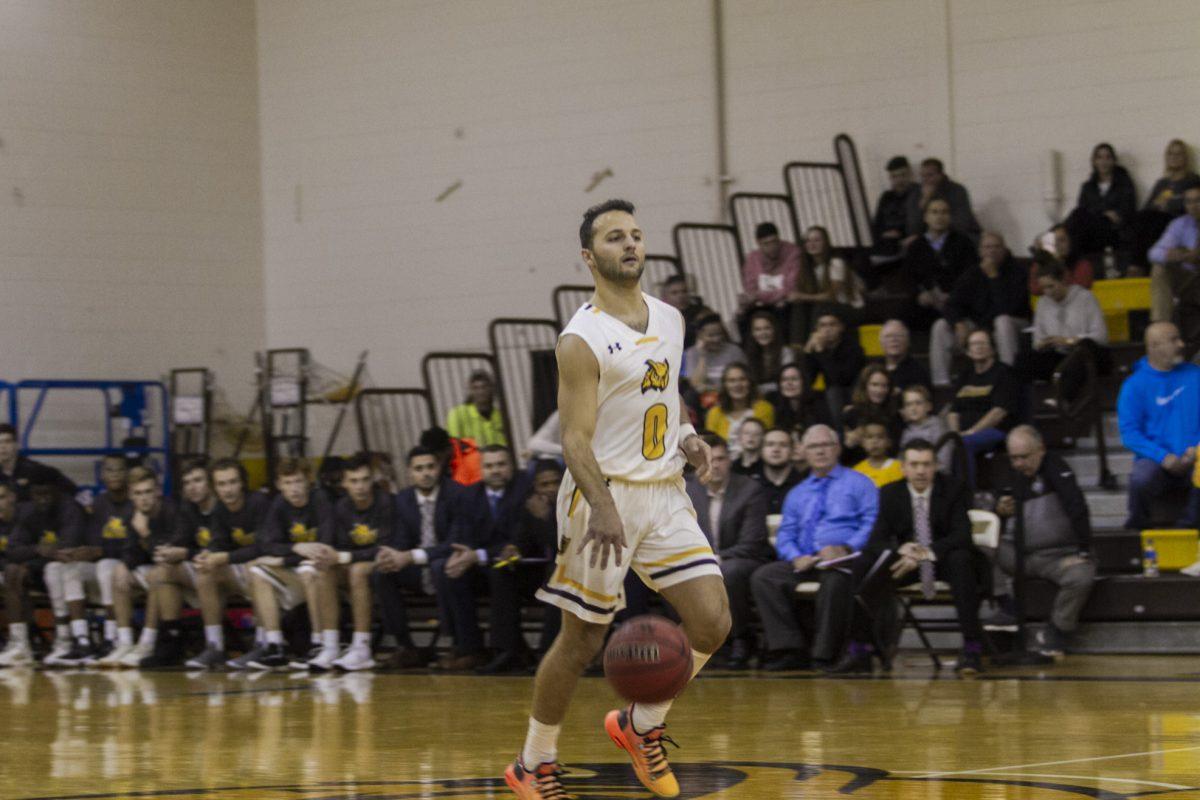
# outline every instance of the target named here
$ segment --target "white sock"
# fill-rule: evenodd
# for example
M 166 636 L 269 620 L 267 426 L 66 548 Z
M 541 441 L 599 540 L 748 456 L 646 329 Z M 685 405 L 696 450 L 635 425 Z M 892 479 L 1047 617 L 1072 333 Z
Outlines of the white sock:
M 337 650 L 340 643 L 339 631 L 335 629 L 332 629 L 323 631 L 321 641 L 324 648 L 327 649 Z
M 26 623 L 10 623 L 8 627 L 10 636 L 10 641 L 15 641 L 23 644 L 28 645 L 28 627 Z
M 310 636 L 310 643 L 315 646 L 322 644 L 321 632 L 314 630 Z
M 664 724 L 666 716 L 674 700 L 669 700 L 658 703 L 636 703 L 632 705 L 631 720 L 635 733 L 647 733 L 651 730 Z M 701 653 L 693 649 L 692 654 L 693 662 L 692 679 L 696 676 L 710 658 L 711 654 Z
M 223 625 L 204 625 L 205 640 L 208 645 L 219 650 L 224 650 L 224 646 Z
M 354 632 L 352 639 L 352 647 L 364 649 L 370 650 L 371 634 L 368 632 Z
M 56 623 L 56 641 L 67 641 L 70 637 L 70 628 L 68 623 Z
M 266 631 L 266 642 L 269 644 L 275 644 L 282 645 L 283 643 L 282 631 Z
M 87 620 L 83 619 L 71 620 L 69 625 L 72 636 L 77 639 L 87 639 L 89 635 L 88 625 Z
M 557 754 L 557 743 L 562 725 L 553 725 L 543 724 L 530 716 L 527 736 L 521 757 L 522 763 L 527 770 L 535 770 L 540 764 L 555 761 Z
M 145 627 L 142 631 L 139 640 L 139 644 L 148 647 L 152 647 L 156 644 L 157 636 L 157 629 Z
M 129 627 L 119 627 L 117 630 L 117 640 L 119 645 L 124 646 L 128 646 L 133 645 L 133 630 Z
M 118 623 L 114 620 L 106 619 L 104 623 L 104 639 L 109 642 L 116 641 L 118 634 Z
M 256 627 L 255 634 L 255 645 L 261 645 L 268 640 L 266 635 L 266 631 L 261 627 Z

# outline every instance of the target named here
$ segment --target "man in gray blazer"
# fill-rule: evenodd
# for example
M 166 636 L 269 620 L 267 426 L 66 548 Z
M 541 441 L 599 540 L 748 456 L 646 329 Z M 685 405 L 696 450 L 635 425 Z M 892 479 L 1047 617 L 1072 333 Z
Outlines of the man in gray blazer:
M 705 434 L 704 439 L 711 449 L 710 480 L 703 485 L 690 474 L 687 480 L 687 492 L 693 503 L 701 529 L 708 538 L 720 564 L 728 593 L 732 622 L 729 657 L 726 666 L 731 669 L 742 669 L 747 666 L 753 647 L 750 610 L 751 600 L 750 578 L 756 568 L 773 560 L 774 552 L 769 542 L 766 523 L 767 509 L 767 496 L 761 485 L 750 477 L 732 473 L 727 443 L 717 435 Z

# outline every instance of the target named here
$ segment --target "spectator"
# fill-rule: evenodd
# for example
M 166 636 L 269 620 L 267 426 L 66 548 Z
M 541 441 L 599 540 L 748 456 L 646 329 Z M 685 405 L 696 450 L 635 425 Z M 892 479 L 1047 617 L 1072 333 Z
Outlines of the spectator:
M 764 435 L 762 461 L 763 467 L 760 473 L 755 477 L 765 490 L 767 503 L 766 512 L 768 516 L 781 513 L 784 500 L 789 491 L 804 478 L 805 474 L 795 467 L 791 461 L 792 447 L 792 435 L 789 430 L 779 427 L 768 430 Z
M 1169 322 L 1155 322 L 1148 327 L 1145 336 L 1147 356 L 1136 364 L 1120 389 L 1117 406 L 1122 443 L 1136 455 L 1130 476 L 1127 528 L 1137 530 L 1151 527 L 1151 506 L 1165 491 L 1188 489 L 1200 442 L 1200 366 L 1182 361 L 1183 344 L 1177 328 Z M 1192 487 L 1189 510 L 1177 527 L 1194 527 L 1200 520 L 1190 518 L 1193 512 L 1200 509 L 1200 488 Z
M 836 426 L 840 426 L 842 408 L 846 405 L 851 389 L 865 364 L 866 360 L 857 336 L 848 333 L 844 321 L 835 311 L 824 311 L 817 320 L 816 327 L 805 345 L 803 364 L 806 385 L 812 386 L 819 376 L 824 380 L 824 391 L 831 419 Z
M 978 251 L 973 241 L 964 234 L 950 228 L 950 206 L 944 201 L 935 199 L 928 204 L 925 211 L 926 231 L 910 243 L 905 253 L 903 268 L 916 300 L 916 307 L 911 313 L 911 326 L 920 330 L 928 330 L 933 321 L 939 318 L 957 279 L 978 263 Z
M 972 210 L 969 194 L 966 188 L 950 179 L 945 173 L 943 163 L 937 158 L 926 158 L 920 164 L 920 192 L 911 194 L 908 199 L 906 228 L 910 242 L 913 236 L 926 232 L 922 222 L 928 225 L 927 210 L 934 201 L 941 200 L 947 204 L 950 215 L 950 229 L 969 237 L 973 245 L 978 243 L 981 228 Z
M 1044 655 L 1062 655 L 1071 634 L 1077 629 L 1079 617 L 1091 591 L 1097 567 L 1091 555 L 1091 528 L 1088 505 L 1073 473 L 1063 458 L 1047 453 L 1041 434 L 1031 426 L 1021 424 L 1008 433 L 1007 450 L 1012 467 L 1022 478 L 1013 490 L 1021 496 L 1024 525 L 1024 576 L 1048 581 L 1058 587 L 1053 604 L 1050 622 L 1042 633 L 1039 649 Z M 1012 576 L 1015 571 L 1015 526 L 1012 522 L 1017 508 L 1013 493 L 1001 495 L 995 511 L 1006 523 L 997 553 L 997 562 L 1005 573 Z
M 324 493 L 313 487 L 308 466 L 302 459 L 282 458 L 276 468 L 275 486 L 279 493 L 271 503 L 257 539 L 264 557 L 251 568 L 255 606 L 267 643 L 264 651 L 247 664 L 253 670 L 276 670 L 288 667 L 317 672 L 329 670 L 340 654 L 339 627 L 334 510 Z M 310 634 L 309 648 L 304 658 L 294 661 L 288 657 L 283 643 L 281 611 L 295 608 L 302 604 L 307 606 Z
M 891 551 L 900 557 L 891 567 L 892 580 L 897 587 L 919 583 L 925 598 L 932 599 L 935 593 L 935 580 L 949 582 L 963 636 L 963 649 L 955 670 L 963 674 L 982 672 L 982 650 L 983 632 L 978 612 L 980 598 L 979 581 L 980 556 L 973 544 L 968 510 L 970 499 L 968 490 L 960 481 L 937 472 L 933 444 L 924 440 L 908 442 L 902 454 L 904 479 L 880 489 L 878 513 L 857 570 L 862 577 L 884 551 Z M 881 610 L 872 609 L 872 614 L 855 613 L 850 647 L 833 671 L 840 673 L 870 672 L 872 668 L 870 622 Z
M 1148 253 L 1151 262 L 1152 320 L 1157 321 L 1171 321 L 1173 314 L 1186 326 L 1182 332 L 1185 343 L 1194 348 L 1200 336 L 1200 268 L 1200 184 L 1187 189 L 1184 195 L 1185 214 L 1174 219 Z
M 757 310 L 750 315 L 749 326 L 749 335 L 744 342 L 744 349 L 752 380 L 757 384 L 759 392 L 763 394 L 775 391 L 778 387 L 777 381 L 779 373 L 784 366 L 795 362 L 795 352 L 783 342 L 778 321 L 773 313 L 763 310 Z
M 376 567 L 386 575 L 394 572 L 392 579 L 380 578 L 376 584 L 386 629 L 408 650 L 411 644 L 403 598 L 403 591 L 419 591 L 437 596 L 440 623 L 454 638 L 454 651 L 436 662 L 439 669 L 455 671 L 473 669 L 483 664 L 482 638 L 477 619 L 475 600 L 469 585 L 471 577 L 458 569 L 462 561 L 483 544 L 479 532 L 473 530 L 462 497 L 463 487 L 437 473 L 437 463 L 432 453 L 416 447 L 408 455 L 410 486 L 395 497 L 395 505 L 398 531 L 394 548 L 381 548 Z M 405 571 L 411 566 L 427 566 L 428 572 Z M 413 657 L 405 655 L 402 659 L 407 662 Z
M 7 563 L 5 576 L 6 610 L 10 620 L 26 620 L 33 614 L 28 595 L 30 585 L 36 582 L 44 586 L 49 597 L 55 625 L 55 636 L 51 651 L 41 662 L 46 666 L 71 666 L 81 663 L 90 653 L 81 653 L 79 638 L 87 636 L 87 622 L 80 602 L 72 609 L 67 600 L 66 574 L 71 564 L 70 551 L 84 543 L 85 523 L 83 510 L 69 497 L 64 496 L 59 487 L 57 470 L 34 464 L 23 471 L 31 501 L 18 507 L 18 518 L 10 533 L 5 555 Z
M 781 326 L 788 326 L 790 316 L 789 297 L 796 291 L 800 272 L 801 255 L 799 247 L 794 243 L 781 240 L 777 226 L 771 222 L 763 222 L 757 226 L 755 233 L 757 248 L 748 254 L 742 268 L 743 291 L 738 297 L 738 326 L 743 342 L 747 338 L 748 316 L 751 311 L 765 309 L 776 315 Z
M 863 457 L 863 427 L 870 422 L 879 422 L 887 427 L 892 441 L 898 440 L 900 428 L 897 412 L 897 399 L 893 392 L 890 378 L 885 368 L 877 363 L 865 366 L 857 379 L 852 395 L 852 402 L 844 408 L 842 412 L 844 459 L 853 465 Z
M 970 331 L 981 329 L 991 331 L 998 348 L 1000 360 L 1008 365 L 1014 364 L 1020 343 L 1020 331 L 1029 324 L 1030 311 L 1027 271 L 1012 258 L 1000 234 L 988 232 L 981 239 L 979 264 L 959 277 L 945 307 L 943 319 L 937 321 L 932 328 L 930 351 L 931 371 L 935 386 L 949 386 L 951 364 L 954 352 L 963 349 Z
M 737 448 L 739 454 L 732 464 L 732 471 L 740 475 L 753 477 L 761 474 L 762 466 L 761 454 L 766 427 L 762 421 L 755 417 L 751 417 L 743 421 L 739 430 Z
M 440 473 L 463 486 L 471 485 L 482 479 L 480 447 L 471 439 L 451 437 L 445 429 L 435 426 L 422 432 L 419 441 L 419 446 L 433 453 L 438 462 Z
M 105 455 L 101 463 L 100 476 L 104 489 L 94 500 L 88 526 L 88 540 L 102 550 L 96 566 L 98 588 L 105 615 L 103 631 L 104 643 L 96 656 L 102 661 L 118 648 L 119 634 L 114 605 L 115 582 L 128 534 L 127 520 L 132 511 L 128 482 L 129 466 L 125 456 L 117 451 Z M 128 643 L 131 650 L 133 643 L 131 639 Z
M 1095 270 L 1093 264 L 1079 252 L 1075 246 L 1066 224 L 1060 224 L 1053 227 L 1050 232 L 1054 239 L 1054 248 L 1050 255 L 1064 267 L 1064 279 L 1068 284 L 1091 288 L 1095 278 Z M 1034 246 L 1033 250 L 1035 254 L 1029 273 L 1029 293 L 1036 296 L 1042 293 L 1038 279 L 1042 272 L 1042 265 L 1049 260 L 1037 257 L 1040 252 L 1046 252 L 1040 247 Z
M 841 651 L 844 634 L 848 626 L 853 585 L 850 575 L 838 569 L 818 569 L 818 564 L 861 550 L 866 544 L 878 510 L 878 491 L 867 477 L 839 465 L 840 447 L 834 429 L 818 424 L 807 429 L 802 440 L 812 474 L 789 493 L 784 503 L 782 522 L 777 534 L 776 549 L 779 560 L 756 569 L 751 581 L 755 602 L 763 622 L 769 654 L 763 670 L 776 671 L 807 668 L 810 662 L 803 652 L 805 643 L 796 614 L 795 588 L 803 581 L 818 581 L 820 585 L 816 600 L 815 636 L 810 655 L 817 666 L 828 667 Z
M 33 460 L 19 454 L 17 431 L 14 426 L 6 423 L 0 423 L 0 482 L 12 484 L 16 488 L 19 503 L 31 500 L 30 491 L 31 476 L 46 471 L 53 475 L 55 483 L 64 495 L 70 497 L 75 495 L 77 486 L 57 469 L 48 465 Z
M 682 274 L 673 274 L 663 282 L 660 294 L 660 299 L 679 310 L 685 321 L 685 348 L 690 348 L 694 345 L 697 334 L 697 323 L 699 319 L 716 313 L 704 305 L 702 299 L 691 294 L 686 276 Z
M 1072 240 L 1081 252 L 1088 253 L 1100 252 L 1109 247 L 1120 249 L 1131 243 L 1133 222 L 1136 212 L 1136 189 L 1128 171 L 1118 164 L 1114 148 L 1109 143 L 1100 143 L 1094 147 L 1091 158 L 1092 172 L 1088 180 L 1081 185 L 1076 207 L 1065 222 Z
M 740 456 L 739 430 L 744 421 L 756 417 L 766 428 L 774 425 L 774 411 L 770 403 L 760 398 L 746 366 L 740 362 L 726 366 L 721 379 L 721 387 L 717 403 L 708 410 L 704 427 L 727 442 L 732 454 Z
M 834 254 L 828 231 L 822 226 L 812 226 L 805 232 L 799 287 L 791 296 L 793 303 L 792 328 L 792 341 L 803 341 L 810 334 L 814 319 L 832 306 L 844 321 L 859 318 L 864 304 L 862 281 L 843 259 Z
M 757 568 L 771 561 L 773 556 L 766 527 L 767 495 L 759 483 L 749 477 L 731 472 L 729 451 L 724 441 L 708 433 L 704 438 L 711 448 L 709 480 L 703 485 L 693 475 L 688 477 L 687 490 L 701 528 L 718 559 L 728 595 L 732 621 L 727 668 L 744 669 L 754 648 L 751 609 L 751 577 Z
M 1062 265 L 1056 262 L 1048 262 L 1040 271 L 1039 281 L 1042 297 L 1034 313 L 1033 336 L 1033 350 L 1022 354 L 1018 359 L 1017 372 L 1027 380 L 1051 380 L 1068 354 L 1076 348 L 1086 349 L 1099 371 L 1106 373 L 1111 369 L 1111 355 L 1105 346 L 1108 341 L 1107 325 L 1097 299 L 1091 291 L 1081 286 L 1068 284 Z M 1059 383 L 1064 399 L 1071 400 L 1077 398 L 1087 376 L 1086 365 L 1075 360 L 1063 371 Z
M 1200 177 L 1192 169 L 1189 149 L 1181 139 L 1174 139 L 1168 145 L 1164 154 L 1164 174 L 1153 186 L 1147 199 L 1147 203 L 1134 219 L 1134 265 L 1153 263 L 1148 254 L 1149 249 L 1161 236 L 1171 221 L 1185 212 L 1184 195 L 1187 190 L 1200 184 Z
M 872 229 L 876 252 L 881 255 L 897 255 L 901 249 L 901 243 L 907 233 L 907 217 L 909 204 L 919 200 L 920 189 L 914 181 L 911 166 L 906 157 L 901 155 L 892 158 L 885 164 L 890 188 L 882 192 L 879 198 L 872 224 Z
M 1004 440 L 1005 433 L 1018 422 L 1018 385 L 1016 377 L 1011 368 L 996 360 L 991 335 L 987 330 L 975 330 L 967 338 L 967 354 L 972 363 L 959 376 L 954 386 L 955 394 L 948 419 L 950 429 L 961 434 L 967 457 L 968 485 L 975 487 L 976 456 L 996 449 Z
M 892 319 L 885 322 L 879 333 L 880 346 L 883 352 L 883 364 L 890 378 L 894 393 L 898 394 L 905 389 L 914 385 L 921 385 L 931 389 L 932 384 L 928 369 L 910 353 L 910 335 L 907 326 L 899 320 Z
M 865 453 L 865 458 L 854 465 L 853 469 L 870 478 L 876 487 L 881 488 L 895 481 L 903 479 L 903 474 L 899 461 L 889 455 L 893 440 L 888 426 L 881 421 L 871 420 L 861 426 L 862 449 Z
M 931 392 L 926 386 L 915 385 L 903 390 L 901 397 L 901 408 L 900 412 L 904 427 L 900 436 L 899 445 L 901 452 L 909 442 L 919 439 L 927 441 L 936 446 L 949 430 L 944 420 L 933 412 L 933 405 Z M 948 474 L 953 474 L 953 450 L 950 443 L 942 446 L 938 452 L 939 469 Z
M 813 424 L 830 424 L 831 419 L 825 399 L 817 393 L 810 391 L 800 364 L 791 364 L 782 368 L 779 374 L 779 389 L 767 396 L 775 412 L 775 424 L 790 432 L 798 430 L 802 431 Z
M 495 402 L 495 386 L 493 376 L 485 370 L 476 370 L 470 375 L 468 383 L 468 397 L 464 403 L 451 409 L 447 416 L 446 429 L 451 437 L 471 441 L 480 448 L 493 444 L 508 446 L 502 414 Z
M 553 571 L 558 542 L 556 509 L 557 498 L 563 477 L 563 468 L 558 461 L 542 460 L 534 464 L 532 489 L 528 494 L 517 516 L 511 546 L 503 548 L 498 556 L 498 562 L 518 557 L 522 563 L 503 568 L 516 577 L 518 600 L 527 604 L 533 601 L 536 592 Z M 561 623 L 561 611 L 557 606 L 539 603 L 543 610 L 543 626 L 538 645 L 538 652 L 544 654 L 556 637 Z
M 520 603 L 515 570 L 489 568 L 519 554 L 514 540 L 518 518 L 529 492 L 528 478 L 515 474 L 513 459 L 508 449 L 494 444 L 482 450 L 483 480 L 463 491 L 464 511 L 483 546 L 473 550 L 459 544 L 447 562 L 446 573 L 452 578 L 471 576 L 463 583 L 474 607 L 483 587 L 487 586 L 492 599 L 490 629 L 493 658 L 479 669 L 480 674 L 495 674 L 523 669 L 527 659 L 526 647 L 521 637 Z
M 692 389 L 702 396 L 704 408 L 709 406 L 720 388 L 722 376 L 727 366 L 734 363 L 745 363 L 746 358 L 742 350 L 730 342 L 724 326 L 719 316 L 713 314 L 698 319 L 696 344 L 685 351 L 682 375 L 687 378 Z
M 21 540 L 24 536 L 18 532 L 17 501 L 16 489 L 10 483 L 0 482 L 0 564 L 6 577 L 4 597 L 6 614 L 8 621 L 8 638 L 5 648 L 0 654 L 0 667 L 30 667 L 34 662 L 25 613 L 23 593 L 12 591 L 18 584 L 19 569 L 10 569 L 10 564 L 5 554 L 11 542 Z

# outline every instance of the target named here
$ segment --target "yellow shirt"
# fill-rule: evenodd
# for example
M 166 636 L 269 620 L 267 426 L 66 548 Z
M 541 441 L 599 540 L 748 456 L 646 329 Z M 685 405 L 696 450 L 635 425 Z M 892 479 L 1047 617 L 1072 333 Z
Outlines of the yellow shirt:
M 708 409 L 705 420 L 705 428 L 709 431 L 728 441 L 730 439 L 731 429 L 734 425 L 734 421 L 717 404 Z M 752 406 L 749 416 L 756 418 L 768 429 L 774 426 L 774 408 L 770 403 L 760 398 Z
M 903 479 L 904 477 L 899 461 L 895 459 L 887 459 L 882 467 L 877 468 L 873 466 L 865 459 L 854 466 L 854 470 L 859 472 L 871 479 L 878 489 L 886 485 Z
M 472 439 L 479 448 L 494 444 L 507 446 L 508 442 L 504 432 L 503 418 L 497 406 L 493 406 L 491 415 L 485 418 L 474 405 L 468 402 L 451 409 L 448 415 L 446 428 L 451 437 L 462 439 Z

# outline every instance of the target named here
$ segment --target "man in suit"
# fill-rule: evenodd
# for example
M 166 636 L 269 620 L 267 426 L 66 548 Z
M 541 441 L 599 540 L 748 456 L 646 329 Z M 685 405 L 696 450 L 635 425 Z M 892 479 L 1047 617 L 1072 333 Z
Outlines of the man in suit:
M 907 443 L 902 452 L 903 478 L 880 489 L 879 512 L 858 569 L 860 579 L 884 551 L 890 550 L 899 557 L 890 568 L 893 586 L 903 586 L 919 583 L 925 597 L 932 600 L 936 579 L 950 584 L 963 635 L 963 651 L 956 669 L 959 673 L 972 674 L 981 671 L 982 629 L 978 614 L 980 597 L 978 573 L 981 562 L 973 543 L 971 523 L 968 515 L 969 491 L 964 483 L 938 472 L 935 448 L 928 441 L 916 439 Z M 871 619 L 859 610 L 855 615 L 850 644 L 845 655 L 831 671 L 842 673 L 870 672 L 872 668 Z
M 528 490 L 526 475 L 514 476 L 513 456 L 506 446 L 492 444 L 481 449 L 482 480 L 463 490 L 463 510 L 481 545 L 474 549 L 461 544 L 453 545 L 454 551 L 446 563 L 446 574 L 453 579 L 462 579 L 466 591 L 475 599 L 487 588 L 491 598 L 491 642 L 494 659 L 477 671 L 485 675 L 522 669 L 525 650 L 520 631 L 521 608 L 515 571 L 504 568 L 495 569 L 493 565 L 506 561 L 513 555 L 515 530 Z
M 709 481 L 703 485 L 692 474 L 687 481 L 687 492 L 692 501 L 702 531 L 709 540 L 718 559 L 729 598 L 732 623 L 730 635 L 730 651 L 726 664 L 729 669 L 746 669 L 753 646 L 751 626 L 751 599 L 750 578 L 756 568 L 772 560 L 773 553 L 769 543 L 766 524 L 767 498 L 763 487 L 751 477 L 733 473 L 727 443 L 719 436 L 707 433 L 703 438 L 711 449 Z
M 466 589 L 464 581 L 446 575 L 447 561 L 456 550 L 454 544 L 473 546 L 461 500 L 462 487 L 441 474 L 441 463 L 433 452 L 423 447 L 415 447 L 408 454 L 409 487 L 395 496 L 396 530 L 394 546 L 380 546 L 375 562 L 374 587 L 379 599 L 384 630 L 395 637 L 401 646 L 391 665 L 403 668 L 423 665 L 413 647 L 404 599 L 405 592 L 438 594 L 440 622 L 454 633 L 457 653 L 438 661 L 441 668 L 467 669 L 479 663 L 482 644 L 475 614 L 474 598 Z

